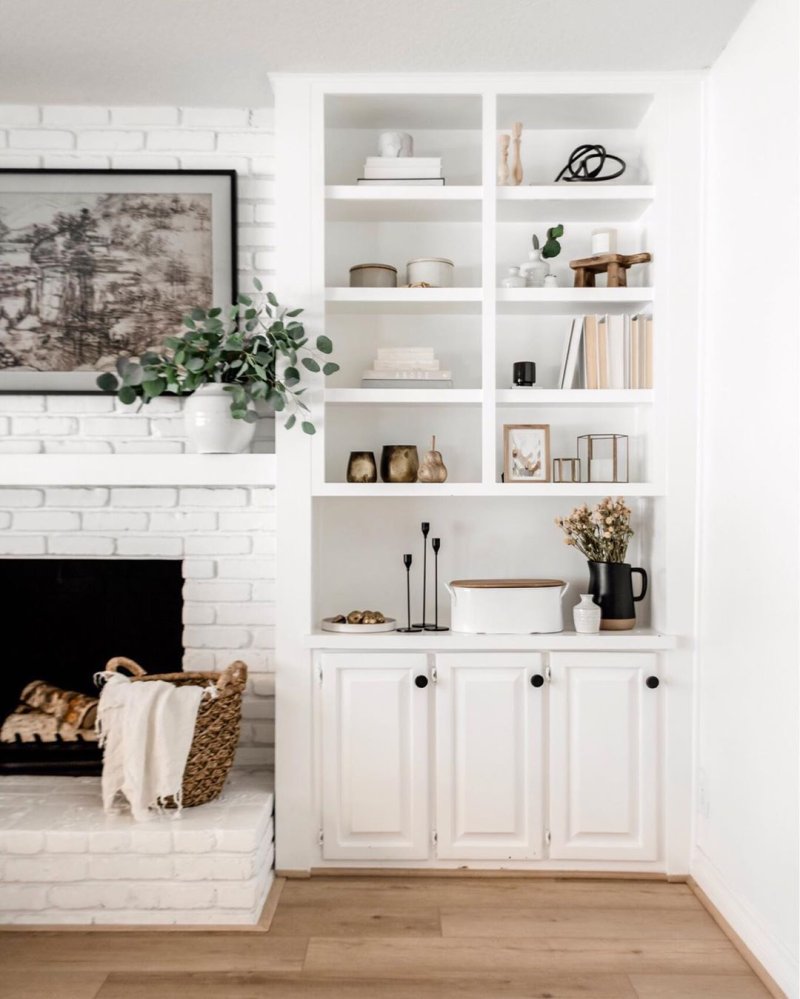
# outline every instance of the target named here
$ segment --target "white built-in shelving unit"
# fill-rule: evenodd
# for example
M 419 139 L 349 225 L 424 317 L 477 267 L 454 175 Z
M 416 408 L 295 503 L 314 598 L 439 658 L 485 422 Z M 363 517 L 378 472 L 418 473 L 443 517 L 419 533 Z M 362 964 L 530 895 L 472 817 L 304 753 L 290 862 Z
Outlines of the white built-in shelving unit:
M 666 650 L 677 679 L 691 660 L 680 636 L 689 633 L 692 614 L 692 518 L 695 458 L 694 421 L 684 404 L 695 388 L 698 286 L 695 238 L 700 202 L 698 80 L 690 75 L 278 75 L 275 79 L 278 151 L 278 290 L 281 301 L 304 306 L 309 330 L 326 330 L 341 370 L 315 387 L 312 397 L 318 431 L 312 440 L 278 429 L 281 602 L 278 626 L 278 689 L 286 694 L 278 724 L 278 750 L 293 758 L 284 782 L 278 770 L 278 802 L 287 817 L 278 867 L 306 867 L 315 848 L 302 841 L 313 824 L 314 771 L 307 725 L 313 710 L 307 672 L 315 649 L 378 648 Z M 543 576 L 565 578 L 575 595 L 585 585 L 586 563 L 562 542 L 553 518 L 610 493 L 629 498 L 636 530 L 629 561 L 648 567 L 652 593 L 637 612 L 642 629 L 631 635 L 578 640 L 574 634 L 536 641 L 408 637 L 356 645 L 318 632 L 321 617 L 369 605 L 399 617 L 405 605 L 404 551 L 421 556 L 420 521 L 442 538 L 441 578 Z M 557 377 L 572 318 L 590 313 L 655 315 L 655 376 L 652 390 L 560 390 Z M 550 424 L 552 457 L 576 456 L 578 434 L 619 432 L 630 438 L 630 482 L 515 484 L 501 481 L 504 423 Z M 345 482 L 350 451 L 380 451 L 384 444 L 415 444 L 422 455 L 434 434 L 450 473 L 444 485 Z M 377 153 L 377 135 L 388 128 L 412 132 L 417 155 L 442 155 L 444 187 L 357 186 L 365 157 Z M 379 346 L 431 346 L 453 377 L 452 389 L 366 389 L 360 383 Z M 620 253 L 651 251 L 654 262 L 630 270 L 628 288 L 574 288 L 569 260 L 589 255 L 593 229 L 615 227 Z M 350 266 L 371 261 L 395 265 L 402 285 L 408 259 L 443 256 L 456 263 L 453 288 L 350 289 Z M 532 236 L 563 222 L 562 254 L 550 262 L 560 287 L 506 290 L 500 285 L 508 267 L 526 260 Z M 583 142 L 601 143 L 628 163 L 624 176 L 608 184 L 553 183 L 570 152 Z M 524 182 L 516 188 L 496 185 L 497 139 L 521 120 Z M 537 362 L 537 389 L 511 389 L 512 364 L 519 359 Z M 667 724 L 685 725 L 679 700 Z M 669 764 L 679 773 L 685 761 L 679 749 Z M 450 602 L 441 591 L 440 611 L 447 622 Z

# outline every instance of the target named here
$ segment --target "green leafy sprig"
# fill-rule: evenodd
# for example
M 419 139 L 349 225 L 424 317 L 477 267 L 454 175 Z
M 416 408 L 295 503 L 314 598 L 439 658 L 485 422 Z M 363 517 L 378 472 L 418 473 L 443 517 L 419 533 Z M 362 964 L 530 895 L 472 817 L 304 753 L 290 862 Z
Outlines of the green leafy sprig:
M 564 234 L 564 227 L 562 223 L 547 229 L 546 240 L 542 252 L 542 257 L 546 259 L 554 258 L 560 254 L 562 247 L 558 241 Z M 532 244 L 535 250 L 540 249 L 540 242 L 538 236 L 534 234 L 532 237 Z
M 315 349 L 308 346 L 309 340 L 302 322 L 297 319 L 304 310 L 283 308 L 271 291 L 257 305 L 249 295 L 239 294 L 237 303 L 227 308 L 195 308 L 183 318 L 184 332 L 164 339 L 164 353 L 145 352 L 137 359 L 121 356 L 116 363 L 117 374 L 106 372 L 97 377 L 98 388 L 116 394 L 122 403 L 131 404 L 139 400 L 143 405 L 164 394 L 188 395 L 204 384 L 222 384 L 231 397 L 232 417 L 252 423 L 259 419 L 253 407 L 256 402 L 271 403 L 276 413 L 286 412 L 285 428 L 292 429 L 299 417 L 304 433 L 315 434 L 309 408 L 301 398 L 307 388 L 300 386 L 304 370 L 329 376 L 339 369 L 337 363 L 323 358 L 333 352 L 333 342 L 325 335 L 316 336 Z M 257 292 L 263 293 L 262 283 L 256 278 L 254 284 Z

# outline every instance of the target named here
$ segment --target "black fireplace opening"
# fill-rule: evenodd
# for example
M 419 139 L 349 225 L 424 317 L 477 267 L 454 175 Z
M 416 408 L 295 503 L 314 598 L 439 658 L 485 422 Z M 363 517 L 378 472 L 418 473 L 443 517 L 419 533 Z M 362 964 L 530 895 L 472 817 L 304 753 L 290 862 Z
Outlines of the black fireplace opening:
M 92 678 L 115 655 L 125 656 L 138 662 L 149 672 L 172 672 L 182 669 L 183 635 L 182 563 L 178 560 L 0 559 L 0 615 L 5 661 L 0 677 L 0 773 L 99 774 L 101 758 L 94 731 L 92 699 L 99 695 Z M 69 697 L 65 692 L 73 692 L 85 697 Z

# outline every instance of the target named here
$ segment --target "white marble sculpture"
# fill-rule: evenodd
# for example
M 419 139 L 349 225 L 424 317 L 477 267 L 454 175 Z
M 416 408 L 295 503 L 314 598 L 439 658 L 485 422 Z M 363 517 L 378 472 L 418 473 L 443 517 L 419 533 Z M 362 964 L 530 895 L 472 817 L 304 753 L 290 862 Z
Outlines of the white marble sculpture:
M 389 157 L 393 158 L 402 157 L 409 157 L 413 155 L 413 137 L 408 133 L 397 131 L 388 131 L 380 134 L 379 139 L 379 152 L 381 157 Z

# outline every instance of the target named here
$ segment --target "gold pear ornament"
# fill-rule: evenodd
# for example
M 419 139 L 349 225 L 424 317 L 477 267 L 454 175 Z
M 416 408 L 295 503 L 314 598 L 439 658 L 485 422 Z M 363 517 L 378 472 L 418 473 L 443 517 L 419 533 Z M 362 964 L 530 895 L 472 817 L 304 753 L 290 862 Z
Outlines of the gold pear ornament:
M 426 452 L 419 467 L 417 481 L 425 483 L 443 483 L 447 480 L 448 474 L 447 468 L 444 463 L 440 452 L 436 450 L 436 437 L 432 436 L 432 449 Z

